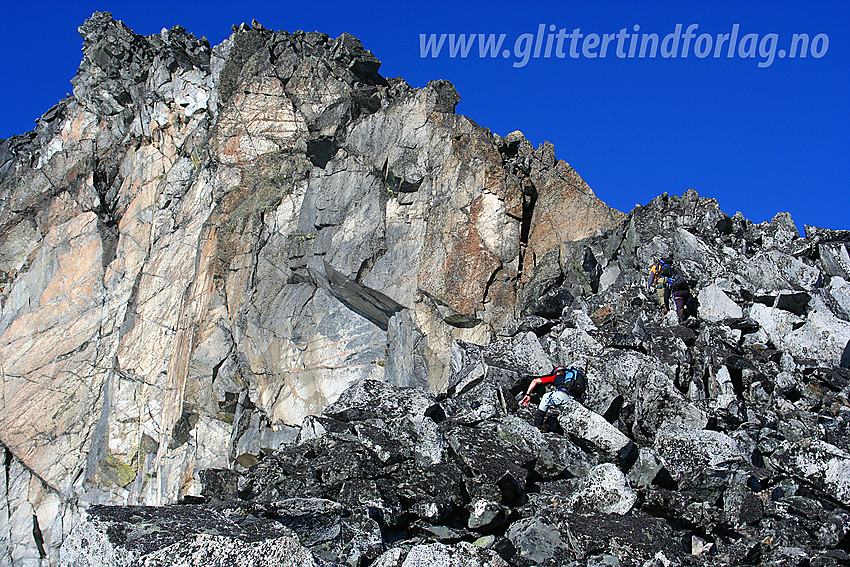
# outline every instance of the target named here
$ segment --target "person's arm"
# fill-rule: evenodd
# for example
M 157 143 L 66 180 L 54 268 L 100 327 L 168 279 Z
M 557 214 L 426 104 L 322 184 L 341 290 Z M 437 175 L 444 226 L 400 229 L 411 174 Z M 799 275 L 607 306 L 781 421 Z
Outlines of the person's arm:
M 530 399 L 531 394 L 536 387 L 543 382 L 541 378 L 536 378 L 531 381 L 526 394 L 523 398 L 521 404 L 522 402 L 523 407 L 527 407 L 530 403 Z
M 647 283 L 647 287 L 651 289 L 656 279 L 656 267 L 655 265 L 650 269 L 649 276 Z
M 664 291 L 664 312 L 666 313 L 669 309 L 669 301 L 671 294 L 670 286 L 669 284 L 665 284 Z

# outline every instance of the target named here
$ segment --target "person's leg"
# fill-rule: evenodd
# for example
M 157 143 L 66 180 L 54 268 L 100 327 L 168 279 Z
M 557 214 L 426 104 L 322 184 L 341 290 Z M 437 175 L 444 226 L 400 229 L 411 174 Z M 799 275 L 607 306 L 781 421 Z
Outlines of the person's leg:
M 657 285 L 655 290 L 656 292 L 656 298 L 659 306 L 663 307 L 664 305 L 664 286 L 662 285 Z
M 551 402 L 554 392 L 548 392 L 543 395 L 540 402 L 538 406 L 538 411 L 546 412 L 551 405 Z
M 688 303 L 691 295 L 689 291 L 681 291 L 677 300 L 677 312 L 680 321 L 684 320 L 689 313 L 686 314 L 687 308 Z
M 545 418 L 553 392 L 544 394 L 538 407 L 533 417 L 533 426 L 542 431 Z
M 557 411 L 562 410 L 566 403 L 567 399 L 571 397 L 567 392 L 557 390 L 546 394 L 541 403 L 541 408 L 545 408 L 544 411 L 540 412 L 540 426 L 537 427 L 542 431 L 545 431 L 544 423 L 548 408 L 553 408 Z
M 685 313 L 686 317 L 691 317 L 698 318 L 698 313 L 697 304 L 694 296 L 691 292 L 686 299 L 685 306 Z
M 551 392 L 548 402 L 548 407 L 554 408 L 560 410 L 571 396 L 566 392 L 558 390 Z

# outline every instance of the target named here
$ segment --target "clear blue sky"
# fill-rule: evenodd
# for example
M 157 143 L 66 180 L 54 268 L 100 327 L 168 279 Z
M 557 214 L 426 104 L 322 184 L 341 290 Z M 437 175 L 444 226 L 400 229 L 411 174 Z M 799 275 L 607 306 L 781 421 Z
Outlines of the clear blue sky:
M 728 214 L 740 211 L 757 223 L 789 210 L 801 231 L 804 224 L 850 229 L 850 0 L 805 1 L 545 2 L 355 2 L 323 1 L 229 2 L 78 0 L 34 2 L 5 2 L 0 11 L 1 91 L 0 138 L 33 129 L 35 119 L 67 94 L 81 58 L 81 40 L 75 29 L 95 10 L 110 11 L 137 33 L 150 34 L 178 24 L 216 45 L 231 33 L 230 25 L 255 18 L 267 28 L 326 32 L 335 37 L 346 31 L 358 37 L 383 62 L 381 73 L 388 77 L 401 76 L 416 87 L 438 78 L 452 80 L 463 99 L 456 110 L 501 135 L 520 129 L 536 145 L 546 140 L 554 143 L 557 156 L 572 164 L 605 202 L 625 212 L 663 192 L 679 195 L 689 188 L 717 199 Z M 438 57 L 422 57 L 419 34 L 505 34 L 496 58 L 479 56 L 478 35 L 467 56 L 449 57 L 448 36 Z M 807 58 L 787 57 L 793 34 L 809 35 Z M 663 39 L 676 31 L 676 24 L 683 24 L 675 57 L 662 57 Z M 727 57 L 731 36 L 714 57 L 719 35 L 731 33 L 738 23 L 738 39 L 732 59 Z M 604 58 L 591 35 L 618 34 L 622 28 L 627 35 L 610 39 Z M 639 57 L 642 34 L 658 35 L 657 56 L 651 57 L 652 38 L 647 39 L 643 58 Z M 684 34 L 695 23 L 687 57 L 682 57 Z M 634 57 L 629 57 L 631 34 L 635 35 Z

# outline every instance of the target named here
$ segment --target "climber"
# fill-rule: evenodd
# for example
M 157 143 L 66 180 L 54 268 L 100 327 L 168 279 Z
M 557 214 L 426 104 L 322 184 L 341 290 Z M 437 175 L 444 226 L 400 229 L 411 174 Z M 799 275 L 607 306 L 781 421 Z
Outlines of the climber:
M 663 306 L 663 310 L 665 314 L 669 311 L 671 296 L 674 302 L 679 322 L 681 322 L 691 315 L 696 315 L 695 300 L 687 280 L 676 272 L 672 265 L 672 256 L 659 259 L 650 269 L 647 287 L 656 291 L 659 303 Z
M 576 367 L 557 366 L 551 375 L 543 377 L 537 377 L 532 380 L 524 397 L 521 402 L 524 407 L 528 407 L 531 400 L 531 394 L 539 384 L 553 384 L 555 389 L 544 394 L 533 418 L 533 425 L 542 431 L 547 411 L 550 407 L 560 409 L 566 402 L 570 396 L 578 399 L 582 398 L 587 387 L 586 371 L 587 365 L 584 371 Z
M 665 315 L 669 310 L 669 301 L 672 296 L 674 302 L 679 322 L 684 321 L 689 315 L 697 315 L 692 308 L 694 300 L 690 287 L 686 279 L 679 275 L 674 273 L 671 277 L 666 278 L 664 284 L 664 296 L 663 298 Z
M 665 278 L 674 276 L 672 264 L 672 256 L 668 256 L 657 260 L 655 264 L 650 268 L 647 286 L 650 290 L 655 290 L 657 299 L 659 305 L 664 305 L 665 285 Z

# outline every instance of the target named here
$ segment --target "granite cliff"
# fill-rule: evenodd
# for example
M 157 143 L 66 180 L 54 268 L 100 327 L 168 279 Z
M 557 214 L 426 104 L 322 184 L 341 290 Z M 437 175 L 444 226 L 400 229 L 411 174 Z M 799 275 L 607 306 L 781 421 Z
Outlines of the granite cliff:
M 501 138 L 453 111 L 460 97 L 449 83 L 437 80 L 421 90 L 378 74 L 380 62 L 352 36 L 276 32 L 245 24 L 215 48 L 178 28 L 142 38 L 106 13 L 97 13 L 80 27 L 84 54 L 72 94 L 42 116 L 35 131 L 1 142 L 0 193 L 0 356 L 3 387 L 1 439 L 9 454 L 8 483 L 35 487 L 16 496 L 7 508 L 24 533 L 13 533 L 11 557 L 19 557 L 18 542 L 32 541 L 30 516 L 36 516 L 48 548 L 59 543 L 75 501 L 162 504 L 199 492 L 198 471 L 209 467 L 254 464 L 263 450 L 292 438 L 305 415 L 318 413 L 350 384 L 364 378 L 442 389 L 449 380 L 450 347 L 455 339 L 487 343 L 511 317 L 516 299 L 536 260 L 563 240 L 585 237 L 623 216 L 603 204 L 567 163 L 556 160 L 551 145 L 535 149 L 518 133 Z
M 548 143 L 535 149 L 518 131 L 502 138 L 453 111 L 460 98 L 451 83 L 435 80 L 422 89 L 379 75 L 380 62 L 352 36 L 278 32 L 245 23 L 218 47 L 176 28 L 141 37 L 105 13 L 96 13 L 79 28 L 85 50 L 72 95 L 43 115 L 34 131 L 0 142 L 0 370 L 3 383 L 0 430 L 6 473 L 0 480 L 0 565 L 508 565 L 710 565 L 741 564 L 836 565 L 850 560 L 850 313 L 848 232 L 808 227 L 803 239 L 787 214 L 760 225 L 722 212 L 716 202 L 689 191 L 680 197 L 662 196 L 626 215 L 607 207 Z M 576 360 L 589 365 L 591 380 L 587 398 L 553 417 L 545 434 L 533 429 L 517 401 L 529 377 Z M 646 266 L 657 256 L 670 254 L 698 291 L 700 316 L 686 327 L 662 316 L 642 285 Z

